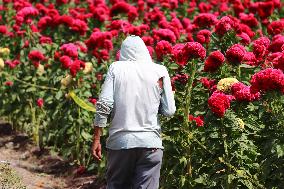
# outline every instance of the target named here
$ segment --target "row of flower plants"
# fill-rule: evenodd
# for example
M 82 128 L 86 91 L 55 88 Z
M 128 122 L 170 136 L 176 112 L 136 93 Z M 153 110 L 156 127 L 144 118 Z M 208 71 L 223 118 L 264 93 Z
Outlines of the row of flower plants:
M 90 152 L 93 130 L 92 125 L 95 112 L 95 106 L 105 74 L 110 64 L 118 59 L 121 42 L 130 34 L 140 36 L 146 44 L 154 62 L 165 65 L 170 73 L 177 109 L 175 116 L 168 118 L 160 116 L 165 150 L 160 185 L 163 189 L 214 188 L 283 188 L 284 184 L 284 68 L 284 5 L 278 0 L 255 1 L 251 0 L 193 0 L 112 0 L 108 1 L 98 0 L 1 0 L 0 5 L 0 117 L 12 123 L 15 129 L 29 134 L 40 148 L 51 148 L 79 166 L 79 172 L 89 171 L 103 176 L 105 169 L 105 159 L 99 163 L 94 161 Z M 104 142 L 107 136 L 107 128 L 103 137 Z

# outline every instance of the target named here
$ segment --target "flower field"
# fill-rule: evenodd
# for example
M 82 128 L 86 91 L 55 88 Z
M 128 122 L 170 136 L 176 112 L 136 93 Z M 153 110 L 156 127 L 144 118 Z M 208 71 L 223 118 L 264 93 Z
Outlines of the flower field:
M 104 176 L 105 160 L 100 163 L 94 161 L 90 151 L 93 130 L 92 125 L 95 112 L 95 105 L 107 70 L 110 64 L 118 59 L 120 46 L 127 35 L 137 35 L 143 39 L 154 61 L 167 67 L 171 78 L 177 109 L 175 115 L 170 118 L 161 117 L 163 142 L 165 149 L 160 184 L 163 189 L 215 188 L 283 188 L 284 182 L 284 3 L 279 0 L 256 1 L 250 0 L 193 0 L 109 0 L 1 0 L 0 8 L 0 117 L 11 123 L 15 129 L 29 134 L 40 148 L 48 147 L 53 149 L 85 170 Z M 106 129 L 103 139 L 107 137 Z

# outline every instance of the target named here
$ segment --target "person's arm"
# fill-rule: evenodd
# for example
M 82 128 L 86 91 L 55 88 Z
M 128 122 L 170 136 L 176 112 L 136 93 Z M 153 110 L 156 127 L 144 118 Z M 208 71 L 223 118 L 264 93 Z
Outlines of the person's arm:
M 93 155 L 97 160 L 101 160 L 101 147 L 100 138 L 102 131 L 102 127 L 106 127 L 107 119 L 113 108 L 113 101 L 114 103 L 113 94 L 113 83 L 114 77 L 113 73 L 112 64 L 109 68 L 107 75 L 105 79 L 99 99 L 96 104 L 96 113 L 94 123 L 94 128 L 93 145 L 92 149 L 93 151 Z
M 163 90 L 161 97 L 160 105 L 159 109 L 159 113 L 165 116 L 171 116 L 175 113 L 176 109 L 174 97 L 174 94 L 172 90 L 171 82 L 167 69 L 164 67 L 165 76 L 162 78 Z

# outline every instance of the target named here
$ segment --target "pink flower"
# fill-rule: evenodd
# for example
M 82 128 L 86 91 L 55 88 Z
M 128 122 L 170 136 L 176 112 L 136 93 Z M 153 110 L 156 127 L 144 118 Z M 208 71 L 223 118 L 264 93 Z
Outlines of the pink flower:
M 244 56 L 245 56 L 246 52 L 245 48 L 241 45 L 240 44 L 236 44 L 232 46 L 226 51 L 226 57 L 229 63 L 234 65 L 241 64 L 242 61 Z
M 225 59 L 224 55 L 219 51 L 213 51 L 208 57 L 205 62 L 204 69 L 205 72 L 214 72 L 224 63 Z
M 44 100 L 42 98 L 38 98 L 40 99 L 37 99 L 37 106 L 40 108 L 42 108 L 44 104 Z
M 78 49 L 76 45 L 72 43 L 67 43 L 69 44 L 65 44 L 60 47 L 60 50 L 62 50 L 64 54 L 71 57 L 76 58 L 78 57 Z

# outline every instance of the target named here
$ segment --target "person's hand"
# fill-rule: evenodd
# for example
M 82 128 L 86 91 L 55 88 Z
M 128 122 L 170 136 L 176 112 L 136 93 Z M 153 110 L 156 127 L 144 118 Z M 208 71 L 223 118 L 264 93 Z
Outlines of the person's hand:
M 101 161 L 102 156 L 101 153 L 101 145 L 100 140 L 95 139 L 93 140 L 92 151 L 93 155 L 96 160 Z

